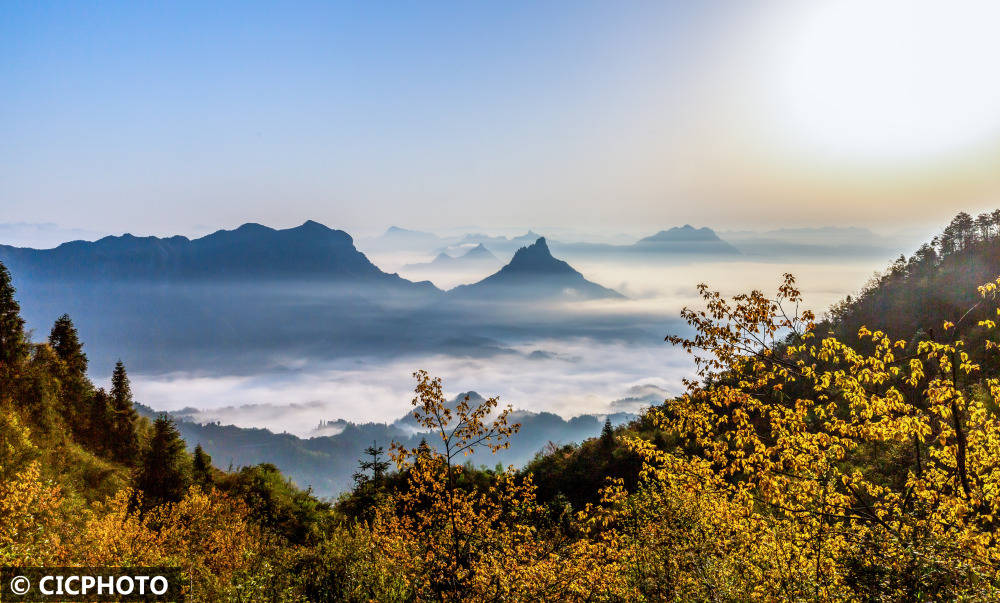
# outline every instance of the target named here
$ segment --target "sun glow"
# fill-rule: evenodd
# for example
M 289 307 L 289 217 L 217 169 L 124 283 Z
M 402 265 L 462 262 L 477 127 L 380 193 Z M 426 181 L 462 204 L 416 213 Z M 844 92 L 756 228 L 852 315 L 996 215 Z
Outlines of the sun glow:
M 867 162 L 924 160 L 964 152 L 994 141 L 1000 134 L 1000 78 L 996 78 L 996 61 L 1000 56 L 1000 4 L 989 2 L 961 2 L 953 3 L 895 0 L 879 2 L 847 0 L 838 2 L 806 3 L 787 20 L 770 24 L 769 59 L 773 76 L 768 97 L 777 122 L 784 125 L 792 146 L 809 148 L 835 159 Z

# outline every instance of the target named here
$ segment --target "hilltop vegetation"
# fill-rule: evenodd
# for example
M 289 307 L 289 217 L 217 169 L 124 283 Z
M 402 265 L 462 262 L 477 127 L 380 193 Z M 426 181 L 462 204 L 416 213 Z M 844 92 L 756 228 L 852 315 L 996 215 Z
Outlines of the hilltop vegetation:
M 551 447 L 524 468 L 477 469 L 465 463 L 469 453 L 506 450 L 520 428 L 496 398 L 446 400 L 441 380 L 417 371 L 413 417 L 428 439 L 361 451 L 354 490 L 332 505 L 294 487 L 271 465 L 219 471 L 200 447 L 188 454 L 171 419 L 137 417 L 124 365 L 116 366 L 111 392 L 97 389 L 85 378 L 86 358 L 69 317 L 59 319 L 46 343 L 28 342 L 6 270 L 0 270 L 0 479 L 0 562 L 16 565 L 182 565 L 192 580 L 192 600 L 351 601 L 757 601 L 790 600 L 849 601 L 996 600 L 1000 591 L 1000 550 L 996 545 L 1000 499 L 1000 382 L 995 365 L 999 283 L 992 275 L 963 293 L 964 280 L 1000 270 L 993 252 L 996 223 L 974 236 L 952 224 L 949 231 L 902 272 L 879 277 L 861 295 L 837 305 L 823 322 L 797 309 L 803 301 L 789 274 L 772 297 L 756 291 L 728 299 L 702 285 L 705 308 L 683 311 L 692 333 L 667 338 L 696 357 L 698 369 L 685 394 L 579 445 Z M 945 302 L 917 298 L 945 282 L 955 290 Z M 926 314 L 881 316 L 917 308 Z
M 1000 266 L 1000 210 L 974 217 L 964 212 L 957 215 L 942 233 L 923 245 L 908 258 L 902 255 L 883 272 L 875 275 L 857 295 L 850 296 L 829 310 L 827 325 L 842 337 L 855 333 L 863 325 L 876 325 L 895 338 L 932 337 L 932 331 L 941 336 L 940 322 L 946 317 L 957 322 L 956 328 L 963 335 L 977 336 L 978 322 L 989 315 L 989 309 L 977 292 L 977 287 L 994 279 Z

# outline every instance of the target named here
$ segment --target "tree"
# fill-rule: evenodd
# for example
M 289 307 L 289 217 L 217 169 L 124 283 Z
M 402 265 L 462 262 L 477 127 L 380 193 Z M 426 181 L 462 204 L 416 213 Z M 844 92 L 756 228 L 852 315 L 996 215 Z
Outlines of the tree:
M 980 213 L 975 219 L 975 227 L 979 236 L 979 240 L 984 242 L 989 240 L 992 236 L 993 223 L 991 215 L 988 213 Z
M 123 363 L 120 359 L 116 364 L 112 378 L 112 386 L 109 403 L 111 419 L 110 426 L 111 448 L 114 458 L 119 461 L 131 464 L 136 462 L 139 451 L 139 441 L 136 425 L 138 417 L 134 407 L 129 380 Z
M 48 338 L 49 344 L 66 366 L 71 374 L 82 376 L 86 373 L 88 362 L 86 354 L 82 351 L 82 345 L 79 340 L 77 330 L 68 314 L 64 314 L 55 321 Z
M 111 435 L 115 433 L 114 426 L 114 415 L 111 405 L 111 396 L 102 388 L 98 388 L 89 399 L 86 423 L 87 427 L 86 441 L 95 452 L 102 454 L 117 454 L 115 443 Z
M 668 336 L 668 340 L 694 355 L 701 380 L 688 380 L 688 392 L 657 411 L 659 424 L 690 442 L 697 456 L 653 454 L 647 445 L 635 442 L 651 459 L 647 472 L 659 481 L 674 482 L 701 471 L 715 476 L 714 494 L 747 520 L 748 542 L 759 543 L 747 554 L 761 584 L 774 584 L 777 589 L 759 597 L 784 599 L 855 599 L 872 588 L 872 575 L 882 595 L 893 600 L 917 600 L 931 592 L 938 599 L 987 599 L 1000 578 L 1000 554 L 995 545 L 995 518 L 1000 511 L 1000 421 L 993 402 L 1000 398 L 1000 379 L 976 380 L 980 368 L 954 334 L 955 324 L 945 321 L 941 341 L 921 340 L 912 354 L 904 353 L 907 343 L 861 326 L 854 346 L 830 336 L 819 338 L 811 312 L 788 311 L 803 302 L 793 277 L 789 274 L 773 299 L 756 290 L 729 300 L 701 285 L 706 311 L 684 309 L 683 316 L 694 329 L 694 337 Z M 982 300 L 995 310 L 1000 279 L 979 288 Z M 997 322 L 980 320 L 979 328 L 996 335 Z M 999 343 L 987 338 L 983 346 L 995 350 Z
M 56 320 L 51 330 L 48 341 L 49 346 L 60 360 L 60 366 L 57 372 L 61 380 L 60 396 L 64 418 L 78 439 L 87 439 L 92 430 L 89 424 L 89 406 L 93 393 L 92 385 L 86 376 L 88 362 L 76 329 L 68 314 L 64 314 Z
M 384 472 L 389 468 L 389 462 L 381 460 L 384 449 L 376 446 L 376 442 L 373 442 L 371 446 L 365 449 L 364 454 L 372 460 L 366 460 L 362 459 L 359 463 L 360 471 L 353 474 L 353 478 L 357 488 L 369 487 L 376 492 L 381 486 L 382 479 Z M 371 477 L 367 476 L 367 472 L 371 472 Z
M 376 508 L 383 498 L 383 477 L 390 464 L 382 458 L 384 449 L 373 442 L 364 452 L 365 456 L 359 460 L 359 470 L 353 474 L 355 486 L 350 498 L 350 502 L 342 501 L 344 508 L 348 509 L 348 512 L 367 521 L 372 520 Z
M 146 566 L 179 566 L 191 584 L 187 599 L 198 601 L 278 601 L 258 591 L 264 586 L 256 582 L 268 574 L 254 575 L 250 574 L 267 554 L 267 545 L 250 519 L 245 505 L 215 490 L 205 492 L 193 487 L 175 504 L 149 509 L 136 509 L 133 503 L 134 493 L 126 489 L 105 501 L 94 504 L 74 526 L 73 550 L 62 565 L 98 567 L 139 565 Z
M 0 262 L 0 386 L 0 390 L 10 391 L 9 381 L 16 372 L 16 367 L 27 358 L 29 351 L 29 345 L 24 330 L 24 321 L 20 314 L 20 307 L 14 296 L 15 290 L 12 284 L 10 273 L 4 265 Z
M 391 455 L 400 473 L 409 476 L 406 487 L 379 506 L 371 530 L 387 564 L 404 579 L 412 593 L 406 600 L 445 601 L 558 600 L 562 601 L 635 600 L 634 593 L 628 589 L 615 553 L 600 540 L 580 539 L 570 543 L 550 520 L 548 509 L 537 501 L 530 476 L 519 477 L 510 467 L 495 474 L 486 486 L 463 483 L 468 469 L 459 462 L 480 447 L 495 452 L 506 447 L 519 426 L 508 424 L 509 407 L 487 421 L 500 401 L 493 397 L 473 407 L 468 397 L 451 407 L 443 395 L 441 382 L 418 370 L 414 417 L 438 439 L 439 449 L 426 445 L 408 449 L 394 442 Z
M 136 483 L 143 496 L 143 505 L 147 508 L 170 502 L 181 501 L 190 484 L 190 467 L 184 443 L 172 419 L 162 413 L 154 422 L 152 436 L 142 461 Z
M 195 449 L 192 462 L 192 477 L 194 483 L 203 487 L 207 487 L 213 483 L 211 455 L 206 454 L 199 442 Z
M 601 433 L 600 439 L 602 447 L 606 449 L 610 449 L 614 446 L 615 440 L 614 430 L 611 423 L 610 417 L 607 417 Z
M 64 411 L 59 408 L 63 392 L 63 388 L 59 378 L 60 361 L 53 350 L 46 344 L 35 345 L 28 362 L 24 363 L 14 384 L 16 405 L 25 411 L 37 434 L 44 434 L 58 440 L 63 440 Z

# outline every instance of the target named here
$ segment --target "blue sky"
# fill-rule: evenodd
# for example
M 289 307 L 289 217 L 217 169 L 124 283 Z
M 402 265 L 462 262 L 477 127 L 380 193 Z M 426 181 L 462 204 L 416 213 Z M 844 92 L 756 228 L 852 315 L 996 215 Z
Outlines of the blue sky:
M 285 226 L 311 218 L 354 231 L 377 230 L 393 223 L 430 229 L 463 225 L 610 228 L 664 227 L 688 221 L 719 226 L 754 225 L 765 217 L 747 207 L 764 204 L 768 220 L 804 191 L 843 181 L 842 163 L 797 165 L 806 149 L 772 150 L 766 92 L 758 105 L 732 103 L 771 88 L 766 61 L 751 56 L 808 20 L 778 27 L 789 10 L 777 4 L 667 2 L 339 3 L 60 3 L 4 3 L 0 20 L 0 222 L 46 222 L 106 232 L 192 233 L 252 221 Z M 901 183 L 918 164 L 889 165 L 890 186 L 865 176 L 842 195 L 902 194 Z M 865 221 L 819 209 L 791 212 L 791 222 Z M 996 182 L 988 178 L 980 188 L 959 191 L 961 203 L 986 203 L 980 196 Z M 837 196 L 822 188 L 823 206 Z M 939 218 L 931 209 L 917 217 Z M 935 167 L 951 160 L 933 157 Z

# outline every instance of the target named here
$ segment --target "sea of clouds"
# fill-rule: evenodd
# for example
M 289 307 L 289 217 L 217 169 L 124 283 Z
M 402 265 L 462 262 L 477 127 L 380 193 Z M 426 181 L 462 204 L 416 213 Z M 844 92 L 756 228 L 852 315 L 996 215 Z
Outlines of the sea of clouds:
M 275 354 L 267 370 L 236 375 L 177 372 L 132 376 L 136 399 L 158 410 L 188 410 L 186 415 L 200 421 L 214 421 L 246 427 L 262 427 L 307 436 L 313 433 L 320 421 L 392 422 L 410 410 L 415 369 L 423 369 L 443 378 L 448 395 L 473 390 L 524 410 L 553 412 L 568 417 L 583 414 L 599 414 L 620 409 L 615 403 L 646 387 L 668 396 L 683 392 L 682 378 L 694 375 L 690 356 L 662 341 L 667 332 L 683 332 L 685 326 L 677 318 L 682 307 L 699 305 L 696 283 L 705 282 L 729 295 L 756 288 L 773 293 L 785 271 L 796 274 L 809 306 L 820 313 L 832 303 L 857 290 L 881 264 L 875 261 L 774 263 L 741 260 L 652 266 L 609 262 L 573 262 L 588 279 L 616 288 L 631 298 L 625 301 L 596 301 L 563 305 L 558 311 L 560 318 L 590 325 L 603 320 L 611 325 L 629 324 L 630 316 L 648 326 L 651 320 L 662 320 L 663 331 L 631 338 L 553 337 L 530 338 L 521 332 L 506 339 L 491 354 L 406 354 L 327 359 Z M 470 275 L 449 275 L 454 281 Z

